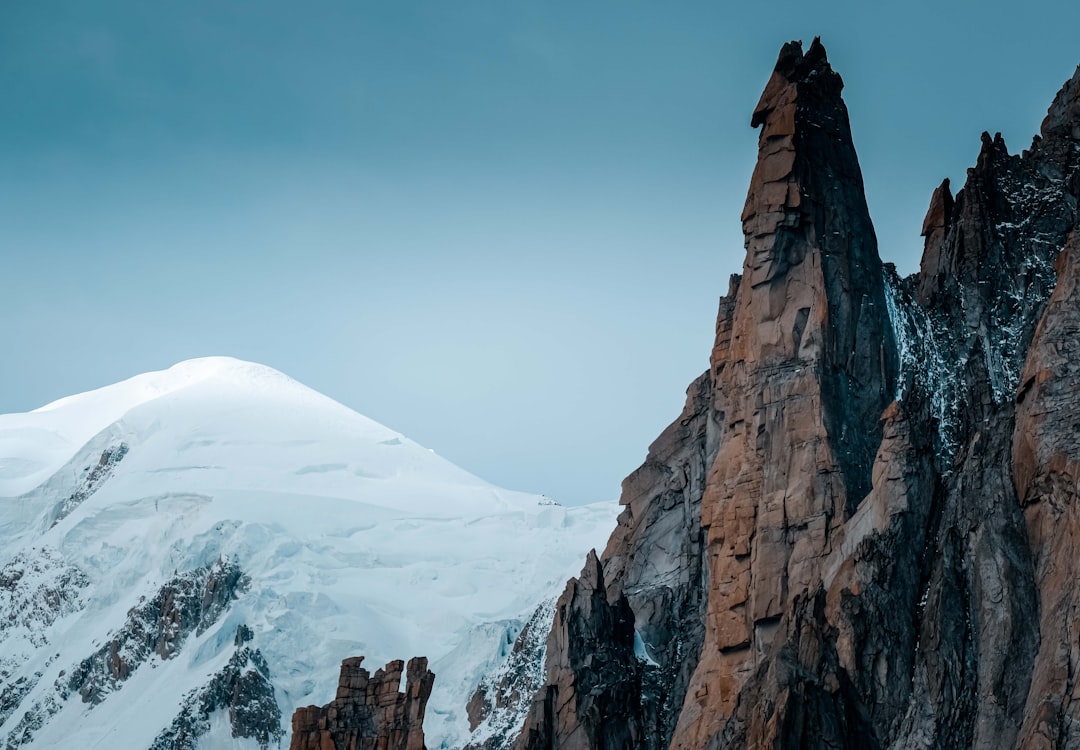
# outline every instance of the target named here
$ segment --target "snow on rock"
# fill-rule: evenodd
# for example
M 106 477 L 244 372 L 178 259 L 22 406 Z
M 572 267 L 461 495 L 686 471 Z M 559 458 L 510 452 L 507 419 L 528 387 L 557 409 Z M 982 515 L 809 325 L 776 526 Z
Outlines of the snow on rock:
M 214 675 L 207 685 L 185 696 L 180 711 L 169 727 L 161 732 L 149 750 L 175 750 L 179 748 L 193 748 L 208 735 L 217 734 L 220 741 L 225 735 L 236 739 L 253 741 L 263 750 L 280 741 L 284 734 L 280 709 L 276 701 L 268 667 L 261 653 L 245 645 L 252 637 L 251 629 L 239 626 L 235 640 L 236 650 L 223 670 Z M 228 714 L 229 728 L 222 727 L 215 734 L 212 718 Z
M 539 605 L 527 621 L 513 633 L 508 632 L 504 642 L 502 658 L 498 664 L 485 671 L 485 677 L 476 688 L 467 706 L 472 732 L 468 750 L 491 750 L 511 746 L 525 721 L 534 696 L 544 686 L 545 670 L 546 640 L 555 616 L 556 598 L 550 598 Z
M 213 625 L 247 584 L 247 579 L 235 563 L 220 560 L 213 565 L 202 567 L 176 576 L 159 589 L 153 598 L 129 610 L 123 627 L 90 656 L 82 660 L 66 681 L 66 692 L 78 692 L 84 703 L 99 704 L 137 669 L 155 656 L 161 660 L 169 659 L 180 650 L 190 633 L 200 634 Z
M 955 356 L 945 341 L 947 335 L 944 323 L 914 302 L 891 264 L 886 264 L 883 275 L 886 305 L 897 349 L 899 365 L 895 399 L 902 402 L 915 391 L 928 394 L 931 415 L 936 425 L 935 451 L 944 466 L 949 466 L 958 447 L 959 418 L 963 386 L 959 375 Z
M 48 665 L 50 640 L 58 620 L 81 609 L 85 602 L 86 577 L 77 569 L 64 563 L 57 552 L 47 549 L 32 549 L 18 553 L 0 568 L 0 682 L 0 722 L 6 721 L 18 707 L 23 699 L 36 685 L 42 675 L 41 669 Z M 41 664 L 43 654 L 46 664 Z
M 288 743 L 288 719 L 298 705 L 328 704 L 341 660 L 362 654 L 373 664 L 419 655 L 428 656 L 437 673 L 426 726 L 428 748 L 461 747 L 470 739 L 465 704 L 485 674 L 499 663 L 507 632 L 518 632 L 540 602 L 556 594 L 580 567 L 584 552 L 605 542 L 619 509 L 614 502 L 584 507 L 553 506 L 542 497 L 494 487 L 399 434 L 265 366 L 223 357 L 192 361 L 49 404 L 33 412 L 0 416 L 0 621 L 18 624 L 0 632 L 0 746 L 53 748 L 78 733 L 81 747 L 162 747 L 197 726 L 192 748 Z M 267 676 L 268 686 L 252 698 L 266 717 L 266 695 L 272 695 L 284 720 L 281 736 L 263 726 L 239 740 L 218 693 L 245 675 Z M 237 574 L 225 600 L 207 596 L 205 572 L 227 563 Z M 75 679 L 86 664 L 104 666 L 87 694 Z M 137 652 L 138 664 L 121 669 L 121 656 Z

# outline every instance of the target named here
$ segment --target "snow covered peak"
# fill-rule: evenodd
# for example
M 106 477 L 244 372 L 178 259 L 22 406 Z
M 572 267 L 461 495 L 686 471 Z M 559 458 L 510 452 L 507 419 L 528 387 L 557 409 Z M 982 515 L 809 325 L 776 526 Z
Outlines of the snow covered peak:
M 122 746 L 149 747 L 203 690 L 227 673 L 238 628 L 249 635 L 284 722 L 298 704 L 327 702 L 340 659 L 363 654 L 374 664 L 424 654 L 438 674 L 430 708 L 431 747 L 461 747 L 468 731 L 464 707 L 472 691 L 540 601 L 551 598 L 578 569 L 585 551 L 603 543 L 615 522 L 615 503 L 566 509 L 536 495 L 505 490 L 472 475 L 409 439 L 268 367 L 223 356 L 192 360 L 48 404 L 30 413 L 0 415 L 0 572 L 27 585 L 9 596 L 10 606 L 33 614 L 16 630 L 0 628 L 0 668 L 26 689 L 17 710 L 0 708 L 0 744 L 52 748 L 76 728 L 82 737 L 120 738 Z M 103 643 L 135 643 L 123 629 L 153 628 L 163 615 L 151 609 L 225 572 L 236 585 L 200 630 L 174 638 L 177 650 L 153 654 L 132 646 L 123 676 L 94 673 Z M 213 720 L 211 746 L 230 746 L 228 722 Z M 9 615 L 0 596 L 0 623 Z
M 59 399 L 34 410 L 32 414 L 63 412 L 69 415 L 68 421 L 98 426 L 96 432 L 138 406 L 186 389 L 198 386 L 213 386 L 247 390 L 252 395 L 268 398 L 330 402 L 331 400 L 280 372 L 267 366 L 230 357 L 216 356 L 185 360 L 164 370 L 148 372 L 111 385 Z
M 248 443 L 251 452 L 259 442 L 271 454 L 275 444 L 294 444 L 304 440 L 314 454 L 352 452 L 359 458 L 365 451 L 351 451 L 360 442 L 370 450 L 371 443 L 399 442 L 410 456 L 413 464 L 429 466 L 436 474 L 468 475 L 391 430 L 267 366 L 228 357 L 209 357 L 184 361 L 164 370 L 146 373 L 98 389 L 62 398 L 28 413 L 0 415 L 0 496 L 17 496 L 32 490 L 54 474 L 94 437 L 104 432 L 129 433 L 166 432 L 157 440 L 174 436 L 174 444 L 164 446 L 165 451 L 182 452 L 192 434 L 203 433 L 208 441 L 215 435 L 221 438 L 213 452 L 220 454 L 222 447 Z M 290 451 L 290 459 L 302 459 L 304 451 Z M 246 464 L 242 450 L 231 451 Z M 387 463 L 376 459 L 384 469 Z M 306 463 L 292 468 L 302 470 Z

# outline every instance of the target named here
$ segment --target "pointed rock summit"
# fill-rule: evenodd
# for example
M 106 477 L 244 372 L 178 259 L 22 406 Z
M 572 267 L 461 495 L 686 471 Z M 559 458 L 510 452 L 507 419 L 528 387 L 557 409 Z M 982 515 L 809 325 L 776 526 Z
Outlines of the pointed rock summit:
M 518 740 L 518 750 L 676 750 L 844 748 L 1063 748 L 1080 746 L 1080 724 L 1072 704 L 1076 655 L 1075 580 L 1079 573 L 1069 531 L 1076 523 L 1079 376 L 1069 354 L 1077 337 L 1076 230 L 1080 177 L 1080 71 L 1059 93 L 1030 151 L 1012 156 L 1000 136 L 985 135 L 977 163 L 954 198 L 948 179 L 934 192 L 921 232 L 926 245 L 920 273 L 902 280 L 879 258 L 839 77 L 817 39 L 805 51 L 798 41 L 785 44 L 750 122 L 760 130 L 758 159 L 742 216 L 747 258 L 720 305 L 709 369 L 690 385 L 683 414 L 654 441 L 642 466 L 624 480 L 619 523 L 603 554 L 566 587 L 547 646 L 547 685 L 539 691 Z
M 747 252 L 742 275 L 732 278 L 729 295 L 722 299 L 710 369 L 691 387 L 684 415 L 653 444 L 645 465 L 625 481 L 622 501 L 626 509 L 604 555 L 611 603 L 625 595 L 636 618 L 636 628 L 659 666 L 645 678 L 643 748 L 702 747 L 721 732 L 736 708 L 740 692 L 784 634 L 784 615 L 820 587 L 825 565 L 841 529 L 871 488 L 873 459 L 882 441 L 881 415 L 894 396 L 898 363 L 887 307 L 884 275 L 863 192 L 863 185 L 841 92 L 844 83 L 831 67 L 817 39 L 805 53 L 797 41 L 785 45 L 751 121 L 760 130 L 758 159 L 742 218 Z
M 719 447 L 704 488 L 702 513 L 709 581 L 705 640 L 672 747 L 699 747 L 719 730 L 734 709 L 738 693 L 770 647 L 785 612 L 820 583 L 823 565 L 839 530 L 871 488 L 871 466 L 882 437 L 880 416 L 894 395 L 897 364 L 886 302 L 883 271 L 863 192 L 862 179 L 841 94 L 843 83 L 828 63 L 824 48 L 816 38 L 805 55 L 798 43 L 786 44 L 751 122 L 760 127 L 759 154 L 743 216 L 747 256 L 731 307 L 731 328 L 712 350 L 713 411 L 717 418 Z

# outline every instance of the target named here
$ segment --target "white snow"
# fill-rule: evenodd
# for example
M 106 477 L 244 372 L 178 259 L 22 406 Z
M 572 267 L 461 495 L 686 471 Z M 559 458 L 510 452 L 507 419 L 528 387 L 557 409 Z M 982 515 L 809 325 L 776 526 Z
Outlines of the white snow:
M 341 658 L 362 654 L 372 671 L 392 659 L 426 655 L 438 669 L 426 724 L 428 748 L 455 747 L 466 741 L 466 694 L 495 660 L 508 624 L 521 621 L 579 571 L 587 549 L 602 547 L 615 522 L 616 503 L 570 508 L 545 503 L 543 497 L 500 489 L 466 472 L 405 437 L 269 368 L 229 358 L 198 359 L 52 403 L 30 413 L 0 416 L 0 567 L 21 551 L 51 550 L 89 578 L 81 611 L 58 618 L 42 635 L 49 641 L 6 680 L 42 671 L 38 685 L 0 728 L 0 742 L 33 703 L 53 695 L 56 677 L 92 653 L 123 622 L 127 611 L 173 575 L 230 555 L 252 579 L 248 590 L 210 631 L 189 639 L 175 658 L 146 665 L 92 710 L 75 696 L 35 734 L 32 747 L 54 747 L 79 735 L 81 747 L 146 747 L 175 716 L 184 693 L 199 686 L 228 658 L 237 625 L 247 623 L 270 668 L 286 731 L 294 707 L 332 699 Z M 57 507 L 72 496 L 106 449 L 124 443 L 129 450 L 95 491 L 51 527 Z M 215 721 L 204 747 L 232 747 L 227 721 Z

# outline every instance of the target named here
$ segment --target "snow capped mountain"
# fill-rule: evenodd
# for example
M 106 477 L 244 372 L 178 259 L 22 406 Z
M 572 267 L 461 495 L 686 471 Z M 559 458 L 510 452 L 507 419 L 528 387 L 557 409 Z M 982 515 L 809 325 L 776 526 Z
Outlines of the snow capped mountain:
M 615 503 L 565 509 L 538 496 L 495 488 L 403 436 L 269 368 L 228 358 L 207 357 L 48 404 L 30 413 L 0 416 L 0 737 L 4 747 L 56 747 L 78 738 L 78 746 L 139 748 L 287 746 L 289 717 L 297 706 L 330 701 L 340 660 L 360 654 L 376 667 L 392 659 L 429 656 L 436 680 L 425 723 L 429 748 L 458 747 L 468 739 L 465 705 L 478 683 L 492 671 L 537 605 L 558 593 L 592 547 L 602 546 L 615 522 Z

